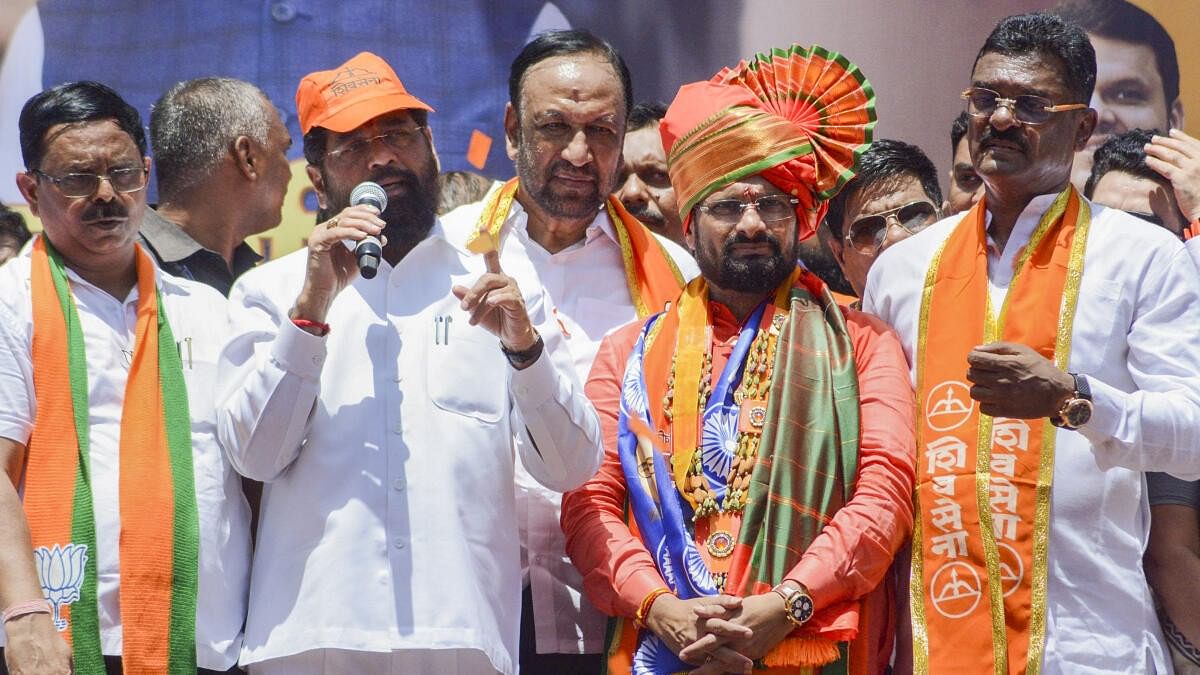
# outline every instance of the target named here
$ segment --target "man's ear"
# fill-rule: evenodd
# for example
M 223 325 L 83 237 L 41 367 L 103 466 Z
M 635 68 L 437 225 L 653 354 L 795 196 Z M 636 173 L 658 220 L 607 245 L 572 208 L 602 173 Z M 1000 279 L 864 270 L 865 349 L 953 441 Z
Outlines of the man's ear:
M 433 140 L 431 129 L 427 123 L 422 130 L 425 135 L 433 157 L 438 173 L 441 173 L 441 169 L 440 158 Z
M 247 136 L 239 134 L 230 144 L 230 153 L 239 172 L 248 180 L 253 180 L 257 179 L 258 165 L 261 160 L 256 144 Z
M 1170 107 L 1168 117 L 1168 121 L 1170 128 L 1183 130 L 1185 122 L 1183 104 L 1181 98 L 1177 98 Z M 1164 129 L 1164 132 L 1169 131 Z
M 38 182 L 36 176 L 25 172 L 20 172 L 16 174 L 15 178 L 18 189 L 34 216 L 39 216 L 38 191 Z
M 845 263 L 844 256 L 844 242 L 834 236 L 832 232 L 827 225 L 819 230 L 821 236 L 827 243 L 831 253 L 839 266 L 844 268 Z
M 316 166 L 310 164 L 306 166 L 306 171 L 315 191 L 318 202 L 318 206 L 322 209 L 327 208 L 326 187 L 320 171 Z
M 1088 141 L 1096 128 L 1098 117 L 1096 110 L 1089 107 L 1084 113 L 1077 127 L 1074 148 L 1076 152 L 1081 151 L 1085 149 Z
M 504 123 L 505 130 L 506 152 L 509 159 L 513 161 L 517 160 L 517 149 L 520 139 L 520 126 L 518 116 L 511 102 L 506 103 Z

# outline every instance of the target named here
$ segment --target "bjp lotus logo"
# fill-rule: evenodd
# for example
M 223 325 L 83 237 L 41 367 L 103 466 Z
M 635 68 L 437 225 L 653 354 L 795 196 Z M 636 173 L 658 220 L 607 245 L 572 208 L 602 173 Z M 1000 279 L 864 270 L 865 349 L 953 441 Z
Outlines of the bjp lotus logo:
M 39 547 L 34 551 L 37 568 L 43 592 L 46 598 L 52 604 L 54 625 L 60 632 L 66 630 L 68 624 L 67 620 L 61 617 L 61 608 L 71 604 L 79 599 L 84 578 L 87 555 L 87 544 L 68 544 L 62 547 L 56 544 L 51 548 Z

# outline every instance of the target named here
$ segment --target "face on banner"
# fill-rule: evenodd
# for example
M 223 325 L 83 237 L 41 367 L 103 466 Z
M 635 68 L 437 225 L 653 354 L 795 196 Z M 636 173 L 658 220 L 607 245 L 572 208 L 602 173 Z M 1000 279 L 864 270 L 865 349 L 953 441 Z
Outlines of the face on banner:
M 1077 154 L 1072 181 L 1081 186 L 1090 174 L 1094 152 L 1110 137 L 1138 128 L 1164 132 L 1183 125 L 1183 109 L 1181 100 L 1167 101 L 1162 78 L 1154 51 L 1147 45 L 1112 39 L 1090 34 L 1090 39 L 1096 52 L 1097 68 L 1097 81 L 1090 104 L 1098 113 L 1097 126 L 1086 147 Z

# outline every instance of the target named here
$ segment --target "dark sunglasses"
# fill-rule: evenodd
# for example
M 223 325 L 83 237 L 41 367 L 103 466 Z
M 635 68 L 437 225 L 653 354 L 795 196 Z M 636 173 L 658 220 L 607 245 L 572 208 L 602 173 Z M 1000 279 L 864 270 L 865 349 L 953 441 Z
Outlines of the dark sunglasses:
M 888 229 L 892 221 L 910 233 L 915 234 L 935 221 L 938 215 L 938 208 L 929 201 L 915 201 L 891 210 L 859 218 L 852 223 L 848 229 L 845 238 L 848 244 L 859 252 L 868 255 L 875 254 L 884 241 Z

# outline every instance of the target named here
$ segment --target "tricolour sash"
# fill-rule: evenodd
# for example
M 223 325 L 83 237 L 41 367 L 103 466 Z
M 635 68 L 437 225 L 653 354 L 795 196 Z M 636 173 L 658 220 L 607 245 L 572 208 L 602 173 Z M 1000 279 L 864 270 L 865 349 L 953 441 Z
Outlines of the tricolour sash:
M 1090 209 L 1070 186 L 1053 201 L 1017 260 L 1014 276 L 998 317 L 989 299 L 985 198 L 966 214 L 934 258 L 926 275 L 920 313 L 917 352 L 918 455 L 911 591 L 915 670 L 919 673 L 1038 673 L 1044 651 L 1049 514 L 1056 428 L 1046 419 L 1024 420 L 983 416 L 969 394 L 967 355 L 975 346 L 1000 340 L 1028 345 L 1066 369 L 1090 220 Z
M 199 548 L 198 519 L 193 476 L 190 416 L 180 357 L 156 287 L 155 267 L 141 247 L 136 248 L 138 299 L 134 349 L 122 409 L 119 456 L 120 558 L 120 596 L 124 672 L 128 675 L 196 673 L 195 622 Z M 97 606 L 96 538 L 89 459 L 88 380 L 83 333 L 60 255 L 43 235 L 34 242 L 31 271 L 33 319 L 32 361 L 37 410 L 27 455 L 23 500 L 43 592 L 54 608 L 54 623 L 72 645 L 76 673 L 104 673 Z
M 759 326 L 779 334 L 758 459 L 752 471 L 745 510 L 741 513 L 725 592 L 740 595 L 765 593 L 784 578 L 820 531 L 853 493 L 857 469 L 859 431 L 857 381 L 852 347 L 843 315 L 822 282 L 799 268 L 748 321 L 739 344 Z M 684 599 L 715 594 L 717 589 L 689 528 L 696 506 L 677 467 L 689 465 L 701 450 L 697 428 L 701 420 L 698 392 L 708 323 L 708 289 L 702 277 L 688 284 L 676 305 L 647 322 L 628 361 L 623 379 L 618 422 L 618 451 L 626 481 L 630 527 L 650 552 L 672 592 Z M 858 635 L 858 600 L 826 607 L 764 658 L 768 674 L 847 673 L 846 642 Z M 689 669 L 652 632 L 632 630 L 628 621 L 613 623 L 609 638 L 608 672 L 661 675 Z M 745 367 L 745 349 L 736 347 L 720 379 L 739 380 L 730 373 Z M 664 397 L 673 358 L 675 366 L 673 405 L 669 422 Z M 670 459 L 657 445 L 668 430 Z M 728 406 L 717 385 L 713 405 Z

